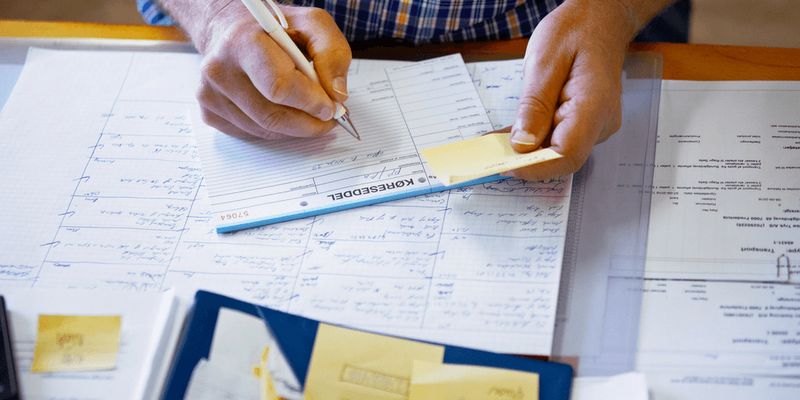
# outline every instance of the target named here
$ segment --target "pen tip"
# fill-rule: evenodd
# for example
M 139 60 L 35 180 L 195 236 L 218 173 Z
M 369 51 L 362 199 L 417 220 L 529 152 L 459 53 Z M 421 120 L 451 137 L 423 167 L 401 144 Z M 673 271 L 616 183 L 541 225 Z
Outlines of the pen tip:
M 346 114 L 337 119 L 337 122 L 355 138 L 360 141 L 361 141 L 360 135 L 358 133 L 347 114 Z

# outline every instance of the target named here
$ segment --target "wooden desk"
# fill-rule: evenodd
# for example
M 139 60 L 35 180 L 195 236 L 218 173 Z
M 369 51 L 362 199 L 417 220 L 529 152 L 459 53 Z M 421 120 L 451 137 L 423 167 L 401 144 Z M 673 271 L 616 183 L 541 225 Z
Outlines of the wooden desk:
M 664 61 L 663 78 L 675 80 L 800 80 L 800 49 L 660 43 L 633 43 L 630 47 L 631 51 L 654 51 L 662 54 Z M 178 28 L 171 27 L 159 27 L 139 25 L 124 25 L 0 20 L 0 37 L 60 37 L 188 41 Z M 524 55 L 527 39 L 497 42 L 413 46 L 372 46 L 366 49 L 354 44 L 354 58 L 396 58 L 414 60 L 460 52 L 468 62 L 483 59 L 501 59 L 520 58 Z

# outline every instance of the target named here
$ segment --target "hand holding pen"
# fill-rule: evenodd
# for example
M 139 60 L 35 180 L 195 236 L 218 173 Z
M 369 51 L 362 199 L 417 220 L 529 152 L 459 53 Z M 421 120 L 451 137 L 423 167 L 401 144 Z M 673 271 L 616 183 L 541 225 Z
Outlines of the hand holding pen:
M 337 108 L 336 103 L 343 103 L 347 98 L 346 76 L 352 56 L 349 45 L 329 14 L 320 9 L 303 7 L 282 7 L 290 28 L 289 34 L 312 59 L 319 84 L 296 68 L 295 62 L 265 30 L 240 1 L 214 3 L 206 8 L 182 8 L 179 2 L 166 0 L 162 2 L 178 20 L 193 22 L 182 26 L 190 36 L 203 57 L 198 95 L 204 121 L 219 130 L 235 136 L 255 136 L 270 139 L 288 137 L 319 137 L 338 125 L 334 118 Z M 203 15 L 188 15 L 180 13 L 206 13 Z
M 261 0 L 241 0 L 244 4 L 259 23 L 270 36 L 289 56 L 294 61 L 295 67 L 299 70 L 306 76 L 319 84 L 320 80 L 314 68 L 302 52 L 286 32 L 289 27 L 287 22 L 282 12 L 272 0 L 266 0 L 278 18 L 277 19 Z M 336 109 L 333 118 L 335 120 L 356 139 L 361 140 L 349 117 L 349 110 L 340 103 L 335 103 Z

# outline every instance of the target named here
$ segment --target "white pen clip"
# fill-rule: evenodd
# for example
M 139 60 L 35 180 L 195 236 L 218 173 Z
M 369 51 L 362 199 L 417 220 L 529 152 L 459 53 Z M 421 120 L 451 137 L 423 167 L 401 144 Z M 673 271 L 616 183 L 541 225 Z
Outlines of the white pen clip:
M 284 28 L 284 29 L 288 29 L 288 23 L 284 15 L 277 5 L 273 0 L 266 0 L 267 3 L 270 7 L 277 17 L 280 23 L 280 26 Z

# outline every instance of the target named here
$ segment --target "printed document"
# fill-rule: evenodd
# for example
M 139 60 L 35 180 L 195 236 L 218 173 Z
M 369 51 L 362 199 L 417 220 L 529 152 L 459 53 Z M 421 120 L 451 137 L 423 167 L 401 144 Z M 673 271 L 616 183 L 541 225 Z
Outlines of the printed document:
M 662 86 L 642 316 L 637 369 L 644 371 L 655 399 L 690 398 L 722 399 L 735 398 L 795 399 L 800 391 L 800 292 L 800 111 L 800 82 L 702 82 L 664 81 Z

